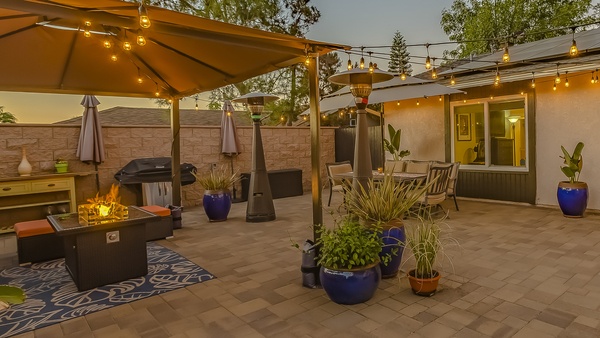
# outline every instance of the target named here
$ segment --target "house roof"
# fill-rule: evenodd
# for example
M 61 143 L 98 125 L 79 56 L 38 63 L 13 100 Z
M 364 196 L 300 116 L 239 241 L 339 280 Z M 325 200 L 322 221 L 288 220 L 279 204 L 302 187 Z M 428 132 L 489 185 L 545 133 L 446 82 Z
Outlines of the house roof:
M 119 106 L 99 111 L 99 118 L 102 125 L 138 126 L 142 125 L 165 126 L 170 126 L 170 110 L 165 108 L 144 108 L 122 107 Z M 208 110 L 180 109 L 180 125 L 220 126 L 223 112 L 220 110 Z M 233 111 L 233 117 L 237 126 L 249 126 L 252 122 L 248 112 L 244 111 Z M 57 122 L 54 124 L 72 124 L 81 125 L 82 121 L 82 117 L 80 116 L 66 120 Z
M 579 50 L 578 56 L 573 57 L 568 54 L 573 38 L 572 34 L 511 46 L 509 48 L 510 62 L 502 63 L 503 49 L 491 54 L 475 56 L 472 61 L 464 63 L 464 59 L 457 63 L 446 65 L 444 70 L 438 73 L 437 83 L 450 86 L 451 76 L 455 76 L 456 84 L 450 87 L 460 89 L 494 84 L 496 70 L 498 70 L 501 79 L 501 83 L 505 83 L 545 77 L 555 76 L 557 72 L 563 76 L 566 72 L 572 73 L 587 71 L 593 71 L 600 67 L 600 28 L 576 33 L 574 37 Z

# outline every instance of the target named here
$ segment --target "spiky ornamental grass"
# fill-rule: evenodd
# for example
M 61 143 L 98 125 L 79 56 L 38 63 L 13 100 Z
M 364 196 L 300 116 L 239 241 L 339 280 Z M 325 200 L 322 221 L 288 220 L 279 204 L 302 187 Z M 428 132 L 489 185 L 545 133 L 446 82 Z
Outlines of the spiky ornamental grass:
M 220 168 L 212 170 L 207 174 L 200 176 L 196 173 L 192 172 L 192 173 L 196 178 L 197 182 L 206 190 L 225 190 L 232 186 L 241 179 L 236 172 L 232 174 L 227 172 L 227 169 L 222 166 Z

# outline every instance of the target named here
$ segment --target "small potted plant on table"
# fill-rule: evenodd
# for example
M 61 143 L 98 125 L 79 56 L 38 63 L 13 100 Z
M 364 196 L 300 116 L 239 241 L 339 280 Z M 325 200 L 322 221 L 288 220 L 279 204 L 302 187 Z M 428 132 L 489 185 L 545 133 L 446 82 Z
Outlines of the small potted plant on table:
M 237 182 L 240 178 L 236 173 L 227 173 L 227 170 L 223 167 L 211 170 L 207 175 L 199 176 L 195 173 L 191 173 L 196 177 L 197 181 L 204 189 L 203 206 L 206 214 L 211 222 L 225 221 L 231 208 L 232 201 L 230 187 Z
M 65 159 L 59 158 L 57 158 L 55 162 L 55 165 L 56 173 L 64 173 L 68 172 L 68 163 Z
M 588 187 L 586 183 L 579 181 L 579 175 L 583 166 L 583 159 L 581 153 L 584 146 L 583 142 L 578 142 L 572 154 L 569 154 L 567 150 L 562 146 L 561 147 L 564 156 L 560 156 L 564 161 L 565 166 L 561 167 L 561 170 L 569 180 L 559 182 L 557 193 L 558 202 L 562 212 L 565 217 L 582 217 L 587 207 L 588 195 Z
M 382 247 L 381 230 L 376 226 L 372 229 L 367 229 L 354 218 L 347 215 L 332 229 L 320 225 L 316 230 L 320 235 L 317 241 L 319 248 L 319 254 L 317 262 L 320 266 L 320 281 L 329 298 L 337 304 L 358 304 L 371 299 L 378 287 L 381 277 L 381 271 L 379 265 L 379 254 Z

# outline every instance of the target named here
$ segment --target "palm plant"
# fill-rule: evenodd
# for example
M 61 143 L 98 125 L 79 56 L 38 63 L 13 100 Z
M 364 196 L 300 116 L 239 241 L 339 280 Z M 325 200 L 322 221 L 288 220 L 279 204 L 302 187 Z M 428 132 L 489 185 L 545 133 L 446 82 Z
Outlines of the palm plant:
M 394 160 L 401 160 L 402 158 L 410 155 L 410 150 L 400 150 L 401 138 L 401 129 L 395 130 L 391 124 L 388 125 L 389 140 L 384 138 L 384 146 L 387 151 L 392 155 Z
M 566 166 L 561 167 L 562 172 L 566 175 L 570 183 L 574 183 L 579 182 L 579 175 L 582 169 L 583 165 L 583 161 L 581 153 L 584 146 L 583 142 L 578 142 L 571 156 L 566 149 L 562 145 L 561 148 L 564 156 L 559 156 L 564 159 L 564 163 Z

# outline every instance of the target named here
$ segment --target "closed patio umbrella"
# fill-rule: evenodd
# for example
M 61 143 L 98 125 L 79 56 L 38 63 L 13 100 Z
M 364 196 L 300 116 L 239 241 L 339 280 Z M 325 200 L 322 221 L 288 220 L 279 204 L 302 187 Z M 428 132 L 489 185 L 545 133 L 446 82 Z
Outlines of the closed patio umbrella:
M 241 148 L 236 129 L 235 122 L 233 118 L 233 113 L 234 109 L 233 106 L 229 100 L 225 100 L 223 106 L 223 111 L 221 123 L 221 143 L 222 153 L 230 157 L 231 165 L 231 173 L 233 174 L 234 170 L 233 165 L 233 157 L 236 155 L 241 153 Z M 236 201 L 236 189 L 234 184 L 233 189 L 233 200 Z
M 100 103 L 94 95 L 85 95 L 81 103 L 84 108 L 82 123 L 78 146 L 76 154 L 82 162 L 93 163 L 97 172 L 97 165 L 101 163 L 105 160 L 105 153 L 102 135 L 101 125 L 99 119 L 97 107 Z M 99 180 L 98 173 L 96 173 L 96 184 L 99 192 Z

